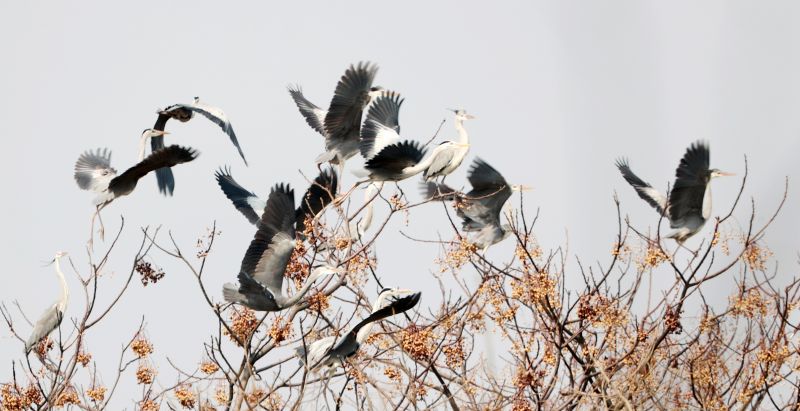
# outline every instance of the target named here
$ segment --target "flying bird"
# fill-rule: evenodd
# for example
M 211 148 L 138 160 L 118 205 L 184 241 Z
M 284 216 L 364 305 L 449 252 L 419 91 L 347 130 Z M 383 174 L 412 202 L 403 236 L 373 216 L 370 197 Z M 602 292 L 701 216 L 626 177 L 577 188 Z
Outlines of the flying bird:
M 397 92 L 385 92 L 371 104 L 361 134 L 360 152 L 366 161 L 364 166 L 368 180 L 373 182 L 390 181 L 399 181 L 420 173 L 427 168 L 428 164 L 422 162 L 425 152 L 419 142 L 408 140 L 400 142 L 399 110 L 404 100 Z
M 633 173 L 626 158 L 617 159 L 616 165 L 625 180 L 634 188 L 638 195 L 668 219 L 673 230 L 665 238 L 671 238 L 681 244 L 702 229 L 704 225 L 711 215 L 711 196 L 710 181 L 714 178 L 722 176 L 732 176 L 733 174 L 710 168 L 710 151 L 707 143 L 698 141 L 691 144 L 681 160 L 676 172 L 676 180 L 668 198 Z
M 306 219 L 313 219 L 329 204 L 333 201 L 337 188 L 338 181 L 335 173 L 331 170 L 323 170 L 315 179 L 302 197 L 300 206 L 295 209 L 295 230 L 299 233 L 304 232 Z M 251 191 L 241 186 L 232 176 L 230 169 L 226 167 L 218 170 L 215 174 L 216 181 L 226 196 L 241 213 L 254 225 L 258 223 L 261 218 L 267 203 Z
M 61 289 L 61 293 L 59 299 L 54 304 L 47 308 L 36 322 L 32 331 L 28 339 L 25 344 L 25 350 L 26 356 L 33 348 L 33 347 L 46 337 L 61 324 L 69 298 L 69 292 L 64 275 L 60 267 L 60 259 L 67 254 L 64 252 L 58 252 L 53 261 L 60 285 Z
M 470 147 L 468 134 L 463 124 L 464 120 L 474 119 L 474 116 L 466 113 L 462 108 L 457 110 L 452 110 L 455 114 L 455 120 L 454 124 L 458 134 L 458 139 L 454 141 L 444 141 L 434 149 L 428 158 L 425 163 L 427 167 L 423 170 L 423 177 L 427 182 L 442 176 L 442 182 L 445 177 L 459 167 L 468 153 Z
M 91 230 L 93 234 L 95 218 L 99 218 L 101 239 L 104 231 L 102 220 L 99 216 L 100 211 L 117 198 L 130 194 L 135 188 L 139 180 L 148 173 L 161 168 L 174 166 L 194 160 L 198 154 L 194 149 L 173 145 L 154 152 L 134 166 L 118 175 L 116 170 L 110 166 L 111 152 L 107 149 L 98 149 L 94 152 L 86 151 L 77 160 L 74 170 L 74 177 L 79 188 L 97 193 L 97 195 L 93 201 L 95 208 L 91 221 Z M 90 235 L 90 245 L 92 240 Z
M 223 287 L 223 297 L 227 302 L 240 304 L 258 311 L 279 311 L 292 306 L 300 301 L 317 279 L 334 274 L 341 273 L 340 269 L 325 265 L 314 268 L 308 277 L 304 286 L 291 297 L 284 296 L 282 291 L 284 273 L 295 248 L 295 225 L 297 217 L 294 201 L 294 191 L 287 185 L 279 184 L 272 189 L 258 224 L 255 236 L 245 254 L 238 274 L 239 284 L 226 283 Z
M 422 293 L 401 289 L 387 289 L 382 291 L 373 305 L 371 314 L 355 326 L 346 334 L 338 339 L 334 336 L 325 337 L 312 343 L 305 349 L 301 347 L 295 349 L 296 354 L 300 360 L 301 364 L 308 364 L 308 369 L 315 371 L 322 371 L 327 376 L 331 376 L 335 371 L 346 359 L 355 355 L 360 347 L 369 335 L 372 328 L 375 323 L 390 316 L 399 314 L 409 310 L 418 304 Z
M 157 112 L 158 116 L 153 129 L 157 131 L 164 131 L 168 120 L 173 119 L 183 122 L 187 122 L 193 118 L 195 113 L 199 113 L 220 127 L 229 137 L 231 141 L 238 151 L 247 166 L 247 161 L 229 120 L 226 114 L 219 108 L 205 104 L 200 101 L 199 97 L 195 97 L 193 103 L 185 104 L 175 104 Z M 166 195 L 172 195 L 174 190 L 174 177 L 170 168 L 163 168 L 156 171 L 157 182 L 160 192 Z M 163 135 L 151 137 L 151 148 L 153 152 L 165 147 Z
M 531 189 L 524 185 L 509 185 L 501 174 L 482 159 L 478 158 L 473 163 L 468 174 L 468 179 L 473 189 L 465 194 L 460 193 L 446 185 L 432 182 L 422 183 L 423 194 L 427 199 L 452 200 L 456 203 L 456 213 L 462 220 L 462 229 L 467 232 L 477 232 L 473 241 L 479 248 L 485 249 L 505 239 L 510 233 L 510 226 L 506 224 L 501 224 L 500 217 L 503 207 L 514 191 L 525 191 Z
M 319 165 L 328 162 L 338 166 L 339 176 L 341 176 L 345 161 L 358 153 L 363 110 L 370 102 L 374 98 L 381 94 L 383 89 L 379 86 L 373 86 L 373 81 L 378 69 L 377 65 L 367 62 L 361 62 L 356 65 L 351 65 L 340 79 L 337 85 L 327 111 L 322 109 L 309 101 L 298 86 L 291 86 L 287 89 L 308 124 L 325 138 L 325 152 L 317 157 L 315 161 Z

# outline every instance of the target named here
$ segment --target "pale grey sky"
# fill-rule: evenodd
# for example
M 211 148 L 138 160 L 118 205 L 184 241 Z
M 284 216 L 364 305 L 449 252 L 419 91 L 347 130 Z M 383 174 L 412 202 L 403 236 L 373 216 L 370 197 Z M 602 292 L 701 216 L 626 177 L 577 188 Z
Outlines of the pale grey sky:
M 312 101 L 325 106 L 338 78 L 349 64 L 366 59 L 380 65 L 376 82 L 406 96 L 400 119 L 403 137 L 427 140 L 450 107 L 462 107 L 479 117 L 467 125 L 473 143 L 469 159 L 480 155 L 512 181 L 536 187 L 526 198 L 531 211 L 542 210 L 536 234 L 545 248 L 558 247 L 569 237 L 570 251 L 588 262 L 607 258 L 616 231 L 612 192 L 618 190 L 624 209 L 639 228 L 654 224 L 658 216 L 624 183 L 613 165 L 615 157 L 627 154 L 635 171 L 658 188 L 666 187 L 685 148 L 697 138 L 711 141 L 712 166 L 742 174 L 745 153 L 752 171 L 745 195 L 755 197 L 761 222 L 779 201 L 785 176 L 791 176 L 788 206 L 768 234 L 768 243 L 782 263 L 780 276 L 796 275 L 798 213 L 800 134 L 800 4 L 796 2 L 698 1 L 634 1 L 602 2 L 529 1 L 494 3 L 471 1 L 415 2 L 284 2 L 251 4 L 195 1 L 111 3 L 107 2 L 3 2 L 0 6 L 3 63 L 0 67 L 0 110 L 5 138 L 2 256 L 5 271 L 0 299 L 7 303 L 17 298 L 30 315 L 36 316 L 58 295 L 54 272 L 40 263 L 64 249 L 83 267 L 92 195 L 78 189 L 71 176 L 77 155 L 89 148 L 110 147 L 113 165 L 121 170 L 135 163 L 139 133 L 155 121 L 155 109 L 198 96 L 228 112 L 251 165 L 246 168 L 224 135 L 204 119 L 170 126 L 169 142 L 193 146 L 202 153 L 197 161 L 175 169 L 177 184 L 174 199 L 159 196 L 153 175 L 143 179 L 135 192 L 104 211 L 108 234 L 115 232 L 122 213 L 128 226 L 107 270 L 109 283 L 119 283 L 128 270 L 141 227 L 161 225 L 173 232 L 185 251 L 192 251 L 194 241 L 215 219 L 223 233 L 206 270 L 211 291 L 234 278 L 254 229 L 230 205 L 213 181 L 214 168 L 229 163 L 241 183 L 262 195 L 276 182 L 287 181 L 303 190 L 306 184 L 296 170 L 312 173 L 323 142 L 300 117 L 285 88 L 298 82 Z M 115 364 L 117 352 L 144 314 L 158 354 L 189 368 L 196 364 L 213 323 L 188 272 L 157 251 L 153 260 L 167 270 L 167 277 L 155 287 L 135 283 L 106 325 L 89 335 L 88 346 L 98 361 Z M 426 284 L 437 248 L 412 245 L 396 232 L 400 228 L 414 236 L 435 238 L 437 227 L 446 237 L 451 235 L 438 207 L 414 210 L 409 228 L 396 221 L 378 247 L 380 276 L 391 285 Z M 0 334 L 0 382 L 10 378 L 9 361 L 18 357 L 22 347 L 4 331 Z M 738 188 L 738 179 L 718 180 L 714 187 L 716 212 L 727 208 Z M 74 292 L 68 315 L 81 313 L 83 300 L 73 275 L 67 276 Z M 722 298 L 735 287 L 730 279 L 718 281 Z M 437 294 L 431 292 L 420 308 L 438 307 Z M 450 120 L 439 137 L 454 136 Z M 742 222 L 747 218 L 747 203 L 736 215 Z M 463 181 L 465 166 L 449 182 Z M 402 184 L 409 191 L 416 191 L 416 180 Z M 493 251 L 499 259 L 509 252 L 500 247 Z M 129 390 L 119 404 L 129 406 Z

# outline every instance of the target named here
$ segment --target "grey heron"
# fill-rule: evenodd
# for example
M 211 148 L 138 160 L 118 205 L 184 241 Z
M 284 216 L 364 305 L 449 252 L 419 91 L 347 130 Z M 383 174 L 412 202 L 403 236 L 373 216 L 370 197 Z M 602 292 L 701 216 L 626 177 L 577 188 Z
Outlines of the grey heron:
M 446 185 L 432 182 L 422 183 L 423 195 L 430 199 L 449 200 L 455 201 L 457 214 L 462 220 L 462 229 L 467 232 L 477 232 L 472 242 L 484 250 L 506 238 L 510 233 L 510 226 L 506 224 L 501 224 L 500 217 L 503 207 L 514 191 L 525 191 L 531 189 L 524 185 L 509 185 L 500 173 L 480 158 L 476 158 L 470 168 L 468 178 L 473 189 L 465 194 L 460 193 Z
M 376 65 L 368 62 L 361 62 L 356 65 L 351 65 L 342 76 L 337 84 L 334 94 L 327 111 L 315 105 L 305 98 L 300 88 L 296 86 L 288 88 L 290 94 L 307 123 L 325 138 L 325 152 L 317 157 L 315 161 L 318 165 L 327 162 L 338 166 L 340 178 L 345 161 L 358 153 L 363 110 L 369 104 L 372 99 L 381 94 L 382 87 L 372 85 L 378 69 Z
M 100 231 L 102 239 L 103 228 L 102 219 L 98 216 L 101 210 L 117 198 L 130 194 L 135 188 L 139 180 L 150 172 L 165 167 L 170 167 L 194 160 L 198 154 L 194 149 L 173 145 L 154 152 L 138 163 L 121 174 L 117 175 L 117 171 L 110 165 L 111 152 L 107 149 L 98 149 L 94 151 L 86 151 L 78 159 L 74 168 L 74 178 L 79 188 L 97 193 L 94 201 L 95 209 L 91 221 L 91 231 L 93 232 L 95 218 L 100 218 Z
M 159 131 L 164 131 L 168 120 L 173 119 L 183 122 L 187 122 L 193 118 L 195 113 L 199 113 L 217 125 L 227 134 L 246 165 L 247 161 L 229 120 L 226 114 L 220 108 L 208 105 L 200 101 L 199 97 L 194 97 L 193 103 L 183 104 L 176 104 L 169 106 L 162 110 L 157 111 L 158 116 L 153 129 Z M 163 168 L 156 171 L 157 182 L 160 192 L 166 195 L 172 195 L 174 190 L 174 177 L 170 168 Z M 162 136 L 153 136 L 151 140 L 151 148 L 153 152 L 165 147 L 163 134 Z
M 302 197 L 300 206 L 295 210 L 295 230 L 301 234 L 304 230 L 306 219 L 315 217 L 329 204 L 333 201 L 337 189 L 338 181 L 335 173 L 331 170 L 323 170 L 315 179 Z M 266 202 L 239 184 L 233 177 L 229 168 L 220 168 L 214 175 L 222 191 L 238 210 L 254 225 L 258 223 L 261 218 L 266 205 Z
M 391 316 L 405 312 L 417 305 L 422 293 L 401 289 L 383 289 L 373 305 L 371 314 L 352 328 L 348 333 L 338 339 L 334 336 L 326 337 L 313 342 L 305 349 L 301 347 L 295 349 L 296 354 L 300 360 L 301 364 L 308 364 L 309 369 L 315 371 L 322 370 L 325 375 L 330 376 L 338 366 L 341 366 L 346 359 L 356 354 L 360 347 L 369 335 L 372 328 L 376 322 Z
M 682 158 L 676 170 L 676 180 L 668 198 L 633 173 L 626 158 L 617 159 L 616 165 L 623 177 L 635 190 L 639 196 L 667 218 L 673 230 L 664 237 L 673 239 L 681 244 L 700 230 L 711 216 L 711 196 L 710 181 L 716 177 L 733 175 L 733 174 L 710 168 L 710 151 L 707 142 L 698 141 L 691 144 Z
M 227 283 L 223 285 L 223 297 L 227 302 L 240 304 L 258 311 L 279 311 L 292 306 L 301 300 L 316 280 L 333 274 L 342 273 L 340 269 L 324 265 L 313 269 L 304 286 L 291 297 L 284 296 L 282 292 L 284 273 L 296 246 L 295 233 L 296 211 L 294 204 L 294 192 L 288 185 L 280 184 L 274 187 L 269 195 L 255 235 L 244 256 L 238 276 L 239 284 Z
M 462 108 L 457 110 L 452 110 L 455 114 L 455 119 L 454 123 L 458 134 L 458 139 L 455 141 L 444 141 L 436 147 L 426 161 L 427 166 L 423 172 L 423 178 L 427 181 L 433 180 L 441 176 L 443 179 L 459 167 L 468 153 L 470 147 L 468 134 L 463 124 L 464 120 L 474 119 L 474 116 L 466 113 Z
M 397 92 L 385 92 L 377 97 L 370 107 L 362 131 L 359 149 L 366 162 L 364 167 L 369 180 L 374 182 L 389 181 L 399 181 L 420 173 L 426 168 L 427 164 L 421 162 L 425 154 L 425 149 L 416 141 L 407 140 L 400 142 L 399 110 L 404 100 Z
M 59 326 L 63 318 L 69 298 L 69 292 L 64 275 L 60 267 L 60 259 L 66 255 L 66 252 L 58 252 L 53 261 L 58 278 L 61 290 L 60 298 L 55 303 L 45 310 L 36 322 L 32 331 L 28 339 L 25 344 L 25 350 L 26 356 L 33 348 L 33 347 L 46 337 Z

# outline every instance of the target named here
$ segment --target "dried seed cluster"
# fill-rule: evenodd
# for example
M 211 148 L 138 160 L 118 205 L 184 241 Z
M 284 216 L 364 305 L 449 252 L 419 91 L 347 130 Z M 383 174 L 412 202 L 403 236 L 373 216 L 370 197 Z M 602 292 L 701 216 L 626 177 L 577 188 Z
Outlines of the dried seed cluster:
M 234 308 L 234 309 L 230 317 L 230 327 L 233 334 L 232 336 L 226 328 L 222 332 L 226 335 L 239 346 L 243 346 L 250 338 L 255 331 L 258 325 L 258 321 L 254 312 L 248 308 Z
M 144 261 L 141 261 L 135 265 L 135 271 L 140 274 L 140 279 L 143 285 L 146 286 L 151 283 L 155 284 L 165 276 L 165 272 L 160 268 L 156 267 L 154 268 L 152 264 Z
M 420 327 L 414 324 L 413 323 L 401 332 L 401 345 L 404 351 L 408 353 L 413 358 L 419 360 L 428 360 L 433 354 L 435 348 L 433 342 L 433 330 L 429 327 Z
M 140 358 L 145 358 L 153 353 L 154 349 L 152 344 L 146 339 L 142 337 L 139 337 L 131 343 L 131 348 L 134 353 Z
M 148 365 L 144 364 L 140 364 L 137 370 L 136 375 L 137 380 L 138 384 L 148 385 L 153 383 L 154 378 L 156 373 L 154 368 L 153 368 Z
M 193 387 L 186 385 L 182 385 L 175 389 L 174 393 L 175 397 L 181 405 L 183 407 L 187 409 L 194 408 L 197 398 L 195 393 L 190 389 Z
M 107 390 L 104 386 L 96 386 L 91 388 L 86 391 L 86 395 L 93 401 L 97 403 L 101 402 L 105 399 L 105 395 Z

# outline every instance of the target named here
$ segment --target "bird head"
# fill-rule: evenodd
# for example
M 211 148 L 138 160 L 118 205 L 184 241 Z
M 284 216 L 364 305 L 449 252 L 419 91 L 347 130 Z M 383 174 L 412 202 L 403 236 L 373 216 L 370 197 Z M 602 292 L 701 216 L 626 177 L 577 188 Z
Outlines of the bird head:
M 709 171 L 709 175 L 710 179 L 717 178 L 715 177 L 730 176 L 734 176 L 735 174 L 734 173 L 724 172 L 718 169 L 712 169 Z
M 170 133 L 165 131 L 159 130 L 157 130 L 150 128 L 146 129 L 142 132 L 142 138 L 146 139 L 149 138 L 161 136 L 168 134 Z
M 475 119 L 476 117 L 473 115 L 469 114 L 463 109 L 447 109 L 455 113 L 456 120 L 461 120 L 459 121 Z

